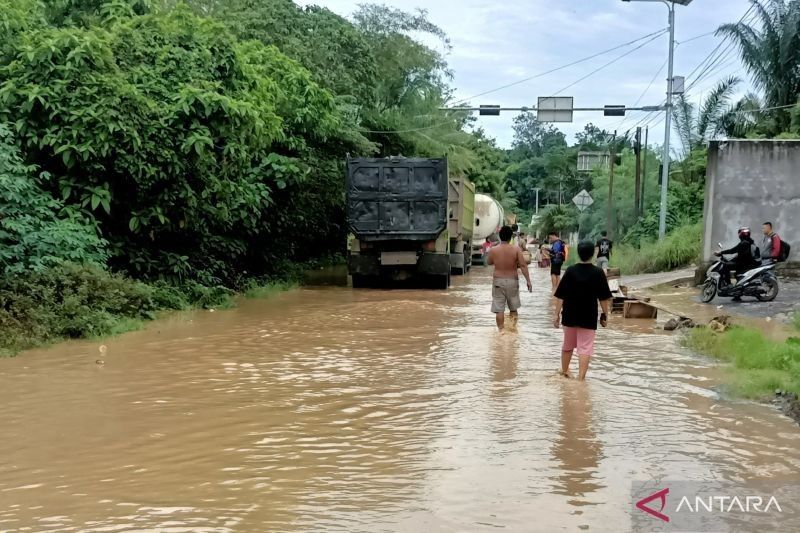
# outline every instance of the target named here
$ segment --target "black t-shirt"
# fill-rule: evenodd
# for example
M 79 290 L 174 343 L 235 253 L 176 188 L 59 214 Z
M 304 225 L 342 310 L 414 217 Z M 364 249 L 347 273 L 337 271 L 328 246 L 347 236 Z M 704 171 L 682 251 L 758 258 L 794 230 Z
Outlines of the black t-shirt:
M 597 241 L 596 245 L 598 249 L 597 257 L 603 257 L 610 258 L 611 251 L 612 247 L 612 241 L 604 237 Z
M 760 262 L 753 257 L 752 248 L 755 242 L 750 239 L 743 239 L 734 247 L 728 250 L 724 250 L 719 253 L 724 255 L 729 254 L 736 254 L 734 262 L 737 267 L 737 270 L 748 270 L 760 265 Z
M 602 270 L 591 264 L 579 263 L 568 268 L 564 274 L 555 293 L 555 297 L 563 300 L 562 325 L 569 327 L 576 327 L 588 329 L 597 329 L 598 313 L 598 301 L 610 299 L 612 297 L 607 280 Z

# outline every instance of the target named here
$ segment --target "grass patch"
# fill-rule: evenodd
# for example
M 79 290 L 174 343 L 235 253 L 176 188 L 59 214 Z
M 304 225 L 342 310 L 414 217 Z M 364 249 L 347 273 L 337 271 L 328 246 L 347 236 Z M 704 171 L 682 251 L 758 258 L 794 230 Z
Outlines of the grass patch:
M 243 295 L 249 299 L 257 299 L 268 298 L 297 287 L 298 283 L 290 281 L 272 281 L 270 282 L 252 282 L 248 283 L 243 291 Z
M 792 323 L 797 330 L 800 331 L 800 312 L 795 312 L 792 318 Z
M 702 239 L 700 223 L 678 227 L 671 232 L 662 241 L 646 242 L 639 247 L 623 244 L 615 245 L 611 265 L 620 268 L 623 274 L 654 273 L 668 271 L 687 266 L 699 260 Z
M 750 328 L 736 327 L 724 333 L 717 333 L 705 328 L 692 329 L 684 340 L 685 345 L 696 351 L 729 363 L 730 369 L 730 389 L 735 395 L 754 399 L 765 399 L 773 397 L 776 390 L 780 390 L 800 394 L 800 339 L 792 338 L 783 342 L 771 341 L 762 332 Z

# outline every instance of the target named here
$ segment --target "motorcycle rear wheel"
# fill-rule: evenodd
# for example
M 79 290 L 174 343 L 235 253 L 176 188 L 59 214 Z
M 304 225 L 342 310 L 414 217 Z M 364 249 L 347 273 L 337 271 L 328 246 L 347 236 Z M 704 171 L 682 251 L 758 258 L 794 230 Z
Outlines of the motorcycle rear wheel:
M 701 296 L 701 301 L 704 303 L 708 303 L 712 301 L 716 297 L 717 293 L 717 286 L 715 282 L 709 279 L 704 285 L 702 289 Z
M 761 283 L 764 290 L 763 292 L 759 292 L 756 296 L 758 300 L 764 302 L 768 302 L 774 300 L 777 296 L 779 292 L 779 285 L 777 279 L 772 277 L 768 277 L 763 279 Z

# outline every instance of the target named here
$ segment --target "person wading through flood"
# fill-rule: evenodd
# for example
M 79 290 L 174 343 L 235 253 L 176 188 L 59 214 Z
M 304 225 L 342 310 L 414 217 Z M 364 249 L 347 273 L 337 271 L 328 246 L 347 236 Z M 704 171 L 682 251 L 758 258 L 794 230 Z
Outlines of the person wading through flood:
M 566 246 L 563 240 L 558 237 L 557 233 L 553 232 L 549 234 L 550 247 L 549 255 L 550 261 L 552 291 L 555 292 L 558 285 L 561 274 L 562 267 L 566 259 Z
M 573 353 L 577 351 L 579 358 L 579 379 L 584 381 L 589 365 L 590 359 L 593 354 L 598 320 L 598 301 L 602 310 L 599 323 L 606 328 L 610 302 L 612 297 L 605 274 L 602 270 L 591 263 L 594 253 L 594 242 L 584 241 L 578 244 L 578 254 L 581 262 L 567 269 L 555 292 L 556 303 L 554 327 L 559 328 L 563 325 L 562 365 L 561 374 L 570 378 L 569 367 Z
M 532 286 L 528 269 L 521 248 L 510 244 L 513 232 L 510 226 L 503 226 L 500 231 L 501 243 L 490 250 L 487 263 L 494 266 L 492 289 L 492 312 L 496 314 L 496 320 L 497 326 L 500 330 L 504 330 L 505 314 L 505 307 L 509 308 L 512 326 L 516 324 L 518 315 L 517 311 L 521 305 L 519 290 L 519 280 L 518 269 L 521 269 L 527 283 L 528 292 L 532 292 Z
M 607 236 L 607 231 L 601 231 L 601 237 L 597 242 L 595 249 L 596 259 L 596 266 L 602 269 L 607 276 L 608 272 L 609 264 L 613 245 L 612 241 Z

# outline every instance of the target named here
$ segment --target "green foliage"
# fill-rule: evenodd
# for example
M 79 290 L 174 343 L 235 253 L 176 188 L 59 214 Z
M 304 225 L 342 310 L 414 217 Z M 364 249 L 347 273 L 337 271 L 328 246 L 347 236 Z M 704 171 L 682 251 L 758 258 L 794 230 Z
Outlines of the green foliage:
M 14 61 L 0 70 L 0 117 L 14 123 L 27 159 L 37 161 L 50 178 L 45 186 L 68 202 L 92 212 L 112 246 L 112 265 L 145 277 L 181 281 L 190 278 L 210 286 L 232 280 L 241 266 L 257 269 L 262 258 L 249 256 L 253 244 L 299 221 L 309 213 L 283 212 L 279 215 L 270 210 L 283 190 L 288 194 L 313 186 L 318 168 L 306 162 L 336 134 L 341 122 L 332 96 L 315 84 L 306 70 L 274 49 L 252 42 L 239 43 L 219 24 L 197 17 L 183 7 L 167 12 L 120 19 L 102 27 L 41 28 L 26 35 Z M 275 246 L 290 244 L 288 240 L 274 239 Z
M 741 80 L 735 77 L 730 77 L 720 81 L 698 106 L 689 101 L 688 97 L 684 92 L 677 97 L 673 110 L 673 116 L 675 123 L 675 129 L 681 142 L 681 156 L 687 157 L 691 152 L 705 147 L 708 141 L 722 133 L 724 126 L 734 120 L 729 117 L 732 110 L 728 104 Z
M 63 202 L 54 198 L 40 187 L 32 166 L 24 166 L 7 125 L 0 123 L 0 272 L 7 275 L 33 270 L 38 271 L 55 266 L 65 261 L 103 264 L 107 258 L 104 240 L 98 237 L 96 228 L 90 219 L 73 206 L 65 206 Z
M 533 112 L 522 112 L 513 120 L 514 139 L 512 145 L 512 150 L 516 159 L 521 159 L 531 157 L 539 157 L 555 148 L 567 146 L 565 135 L 552 125 L 539 122 Z
M 38 9 L 39 5 L 36 0 L 0 0 L 0 65 L 6 65 L 13 57 L 20 38 L 33 28 L 40 27 L 45 24 L 42 12 Z
M 686 184 L 676 181 L 672 181 L 669 188 L 666 219 L 668 231 L 697 223 L 702 220 L 704 201 L 704 186 L 699 183 L 692 183 Z M 638 220 L 623 236 L 623 242 L 634 245 L 656 238 L 658 234 L 660 211 L 660 204 L 658 199 L 660 194 L 660 188 L 654 183 L 652 188 L 656 189 L 654 197 L 645 213 L 645 216 Z
M 567 233 L 578 229 L 578 209 L 573 205 L 564 205 L 552 204 L 542 209 L 539 214 L 535 227 L 541 234 L 546 235 L 554 231 L 558 234 L 563 236 Z
M 699 222 L 675 228 L 662 241 L 644 241 L 638 246 L 621 243 L 615 246 L 612 261 L 613 265 L 619 267 L 624 274 L 653 273 L 672 270 L 689 265 L 699 260 L 702 228 Z
M 750 24 L 743 22 L 722 25 L 717 31 L 718 35 L 731 37 L 739 46 L 740 56 L 748 72 L 755 87 L 763 94 L 766 107 L 774 107 L 791 105 L 796 103 L 800 94 L 800 3 L 796 0 L 751 0 L 757 16 L 757 24 Z M 769 120 L 772 124 L 769 134 L 774 135 L 788 130 L 791 122 L 790 113 L 785 109 L 775 109 L 763 114 L 760 118 Z
M 772 397 L 776 389 L 800 394 L 800 344 L 792 341 L 777 342 L 767 338 L 763 333 L 754 329 L 737 327 L 723 333 L 717 333 L 705 328 L 693 329 L 685 339 L 687 346 L 699 352 L 731 363 L 731 388 L 734 393 L 748 398 L 763 399 Z
M 607 149 L 608 139 L 611 134 L 605 130 L 598 127 L 591 123 L 588 123 L 582 132 L 578 132 L 575 136 L 577 141 L 576 144 L 580 150 L 593 151 L 599 151 Z
M 642 177 L 644 193 L 645 219 L 639 219 L 634 211 L 635 183 L 635 156 L 632 150 L 623 147 L 620 159 L 620 164 L 615 166 L 613 188 L 612 228 L 608 228 L 608 194 L 610 173 L 608 168 L 604 166 L 595 168 L 590 177 L 590 182 L 583 185 L 592 195 L 595 203 L 581 215 L 581 228 L 584 233 L 596 236 L 603 230 L 610 231 L 613 238 L 617 240 L 632 231 L 641 231 L 643 236 L 656 236 L 658 225 L 658 207 L 660 199 L 660 188 L 658 184 L 658 158 L 653 150 L 642 150 L 641 156 L 643 164 L 647 171 Z M 652 212 L 655 217 L 655 228 L 641 223 L 647 220 Z
M 251 299 L 259 299 L 268 298 L 296 287 L 296 283 L 285 281 L 280 281 L 261 283 L 254 281 L 250 282 L 243 292 L 244 296 Z

